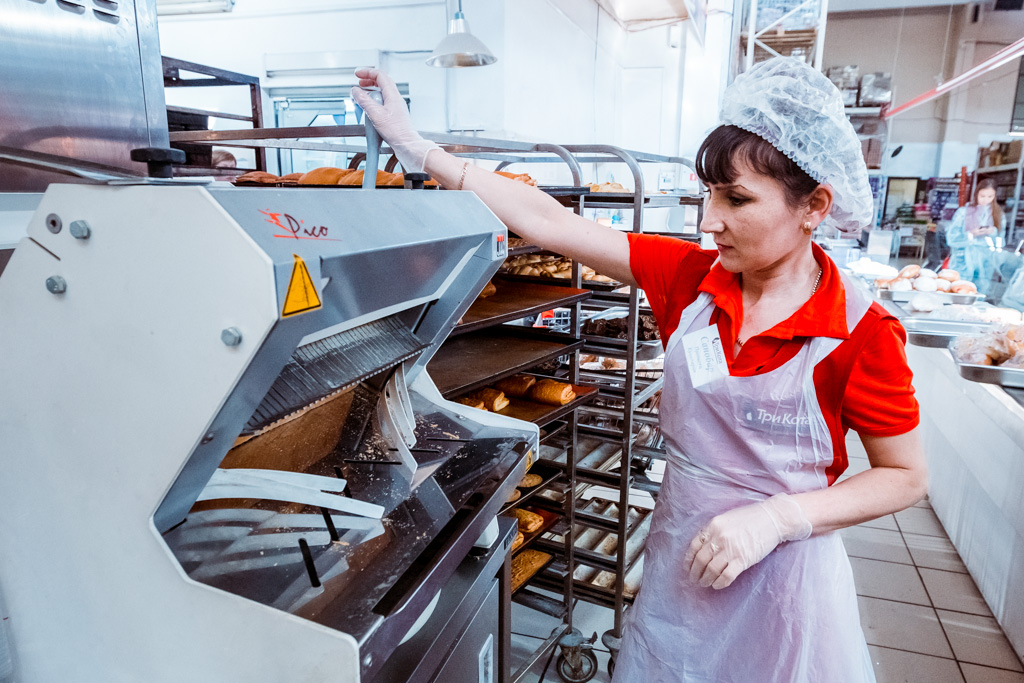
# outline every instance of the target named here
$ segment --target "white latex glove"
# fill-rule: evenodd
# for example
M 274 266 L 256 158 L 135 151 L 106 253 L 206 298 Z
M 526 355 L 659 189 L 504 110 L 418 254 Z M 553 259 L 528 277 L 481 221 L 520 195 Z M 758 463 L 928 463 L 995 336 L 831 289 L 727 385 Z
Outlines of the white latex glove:
M 703 587 L 726 588 L 744 571 L 762 560 L 782 542 L 807 539 L 813 531 L 799 504 L 787 494 L 778 494 L 764 501 L 736 508 L 715 517 L 690 543 L 682 565 L 689 573 L 690 579 Z
M 354 73 L 359 79 L 359 87 L 352 88 L 351 93 L 352 98 L 364 111 L 382 137 L 396 154 L 405 172 L 424 172 L 426 156 L 431 150 L 440 149 L 438 145 L 422 138 L 413 127 L 407 106 L 392 79 L 384 71 L 374 68 L 360 68 Z M 383 99 L 383 105 L 374 102 L 362 87 L 379 86 Z

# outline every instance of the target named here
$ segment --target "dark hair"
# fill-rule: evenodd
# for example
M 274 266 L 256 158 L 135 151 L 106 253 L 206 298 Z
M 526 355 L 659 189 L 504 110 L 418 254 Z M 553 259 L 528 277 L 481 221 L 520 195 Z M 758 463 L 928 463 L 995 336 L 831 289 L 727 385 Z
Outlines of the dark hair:
M 988 178 L 979 181 L 975 189 L 972 202 L 971 203 L 976 206 L 978 205 L 978 195 L 982 189 L 990 189 L 997 192 L 997 184 L 992 178 Z M 993 200 L 991 208 L 993 223 L 997 228 L 1001 227 L 1003 215 L 997 200 Z
M 710 133 L 698 150 L 695 164 L 698 177 L 707 185 L 716 184 L 732 184 L 739 176 L 738 163 L 744 163 L 756 172 L 775 179 L 782 185 L 787 201 L 791 208 L 802 207 L 819 184 L 795 163 L 758 135 L 732 125 L 722 125 Z

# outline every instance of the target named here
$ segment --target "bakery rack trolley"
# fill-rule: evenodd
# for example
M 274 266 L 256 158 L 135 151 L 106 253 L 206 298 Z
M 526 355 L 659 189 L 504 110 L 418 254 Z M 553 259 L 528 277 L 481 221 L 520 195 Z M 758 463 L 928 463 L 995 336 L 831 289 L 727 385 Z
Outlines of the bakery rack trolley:
M 243 86 L 248 87 L 251 111 L 249 115 L 197 109 L 171 105 L 167 106 L 168 118 L 187 127 L 189 123 L 197 124 L 205 129 L 208 118 L 242 121 L 251 124 L 253 129 L 262 129 L 264 124 L 260 78 L 179 59 L 163 56 L 162 61 L 164 88 Z M 266 151 L 262 148 L 256 148 L 256 170 L 263 171 L 267 169 Z M 209 168 L 198 168 L 196 172 L 201 175 L 209 175 Z M 190 150 L 189 144 L 179 145 L 187 154 Z M 178 169 L 177 175 L 183 175 L 184 169 Z M 184 74 L 194 74 L 200 77 L 189 77 Z
M 649 307 L 641 306 L 641 291 L 635 287 L 624 290 L 598 292 L 582 306 L 591 312 L 626 307 L 626 340 L 584 334 L 584 352 L 625 361 L 624 372 L 582 371 L 580 380 L 600 386 L 599 404 L 580 407 L 580 444 L 575 453 L 575 480 L 582 485 L 574 490 L 578 497 L 589 485 L 617 489 L 619 499 L 609 506 L 592 499 L 587 505 L 575 504 L 576 525 L 572 529 L 575 562 L 583 575 L 574 582 L 574 592 L 579 598 L 609 607 L 614 611 L 614 628 L 603 635 L 602 641 L 611 654 L 608 667 L 611 671 L 619 648 L 625 606 L 632 603 L 636 588 L 627 591 L 627 577 L 634 585 L 642 572 L 642 550 L 650 523 L 650 511 L 630 504 L 630 491 L 645 491 L 656 498 L 659 484 L 645 475 L 654 460 L 664 458 L 658 425 L 657 406 L 664 380 L 661 372 L 639 372 L 638 358 L 651 355 L 651 345 L 637 341 L 641 317 L 653 315 Z M 670 193 L 646 194 L 641 163 L 675 164 L 691 170 L 694 163 L 689 159 L 636 152 L 605 145 L 565 145 L 581 164 L 621 163 L 627 167 L 634 181 L 633 193 L 588 193 L 573 199 L 581 211 L 586 208 L 632 210 L 631 233 L 644 233 L 644 214 L 647 209 L 695 206 L 698 226 L 703 215 L 703 194 Z M 658 233 L 692 241 L 699 239 L 699 235 L 667 232 Z M 588 547 L 587 537 L 600 541 L 594 549 Z M 599 424 L 586 424 L 589 417 Z
M 578 385 L 578 351 L 584 343 L 579 337 L 580 302 L 592 294 L 581 287 L 580 264 L 574 264 L 570 282 L 552 280 L 549 284 L 507 283 L 501 287 L 513 296 L 496 296 L 473 305 L 431 362 L 430 371 L 444 397 L 453 398 L 508 376 L 567 355 L 571 358 L 569 375 L 557 378 Z M 562 624 L 534 651 L 512 676 L 511 681 L 523 681 L 534 664 L 557 645 L 562 645 L 561 672 L 571 680 L 586 681 L 596 673 L 596 660 L 585 647 L 586 640 L 572 627 L 574 552 L 570 534 L 565 534 L 556 571 L 563 578 L 555 588 L 565 596 L 560 602 L 524 588 L 516 592 L 515 601 L 563 620 Z M 318 127 L 214 131 L 191 131 L 171 133 L 172 142 L 260 149 L 308 149 L 352 154 L 351 169 L 366 161 L 366 146 L 349 143 L 348 138 L 363 138 L 364 126 L 322 126 Z M 503 166 L 514 163 L 565 163 L 574 182 L 571 187 L 540 188 L 561 199 L 583 194 L 580 168 L 573 155 L 560 146 L 431 133 L 421 133 L 451 153 L 465 158 L 497 161 Z M 549 430 L 546 439 L 559 435 L 573 445 L 576 439 L 577 408 L 597 395 L 592 388 L 562 408 L 524 417 Z M 503 324 L 558 307 L 571 309 L 569 333 L 545 332 Z M 573 464 L 544 478 L 543 483 L 521 498 L 522 503 L 541 499 L 534 494 L 553 485 L 572 492 L 576 486 Z M 570 530 L 575 523 L 575 496 L 564 495 L 565 504 L 557 508 L 555 524 Z M 531 245 L 507 250 L 512 255 L 539 250 Z M 394 155 L 384 167 L 389 171 L 397 167 Z M 380 155 L 392 154 L 385 146 Z M 582 204 L 573 209 L 582 212 Z

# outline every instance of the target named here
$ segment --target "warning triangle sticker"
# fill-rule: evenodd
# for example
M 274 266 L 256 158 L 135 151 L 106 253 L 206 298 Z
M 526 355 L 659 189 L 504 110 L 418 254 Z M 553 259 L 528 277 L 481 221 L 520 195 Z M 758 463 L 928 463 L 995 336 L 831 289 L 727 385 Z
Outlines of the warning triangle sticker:
M 321 308 L 321 300 L 304 261 L 297 255 L 293 253 L 294 261 L 293 269 L 285 297 L 284 305 L 282 311 L 282 316 L 285 317 L 302 313 Z

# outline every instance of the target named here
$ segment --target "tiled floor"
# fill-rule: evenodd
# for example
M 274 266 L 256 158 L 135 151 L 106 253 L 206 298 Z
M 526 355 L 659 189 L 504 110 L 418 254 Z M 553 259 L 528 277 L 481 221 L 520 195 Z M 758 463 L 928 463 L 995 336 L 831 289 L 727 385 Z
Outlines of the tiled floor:
M 1003 634 L 929 504 L 925 501 L 910 509 L 840 532 L 850 556 L 860 602 L 861 620 L 875 668 L 878 683 L 1024 683 L 1024 667 Z M 512 637 L 517 656 L 523 656 L 540 642 L 537 637 L 547 635 L 558 622 L 516 605 L 513 611 L 513 631 L 522 635 Z M 579 602 L 576 612 L 576 626 L 587 636 L 596 631 L 599 637 L 613 625 L 610 610 Z M 847 441 L 851 464 L 846 477 L 869 468 L 866 454 L 855 434 Z M 600 670 L 593 680 L 599 683 L 608 683 L 607 654 L 598 650 Z M 547 657 L 542 658 L 531 670 L 530 683 L 540 680 Z M 552 683 L 560 682 L 553 661 L 543 680 Z

